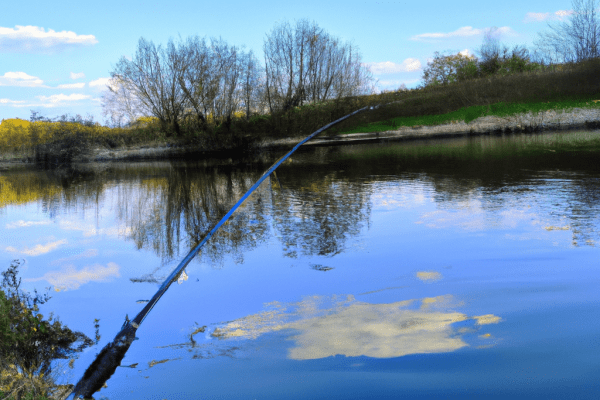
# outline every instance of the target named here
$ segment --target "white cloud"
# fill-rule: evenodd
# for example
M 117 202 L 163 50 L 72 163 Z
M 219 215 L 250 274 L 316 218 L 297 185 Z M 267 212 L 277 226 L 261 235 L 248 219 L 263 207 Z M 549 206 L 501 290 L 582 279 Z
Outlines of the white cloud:
M 402 83 L 404 83 L 404 81 L 400 80 L 387 80 L 383 81 L 378 81 L 375 90 L 376 93 L 381 93 L 384 91 L 395 90 L 399 88 Z
M 550 13 L 546 12 L 547 13 L 537 13 L 529 12 L 531 13 L 527 13 L 524 22 L 537 22 L 546 20 L 550 17 Z
M 75 94 L 66 95 L 64 94 L 56 94 L 58 95 L 44 96 L 36 96 L 39 100 L 34 102 L 21 100 L 0 99 L 0 105 L 3 105 L 21 108 L 22 107 L 41 107 L 50 108 L 68 105 L 70 103 L 82 100 L 89 100 L 93 101 L 96 100 L 91 95 Z M 64 87 L 68 88 L 73 88 L 66 85 L 60 85 L 59 89 Z
M 435 39 L 444 39 L 458 37 L 466 37 L 482 35 L 487 31 L 484 29 L 477 29 L 470 26 L 466 26 L 460 28 L 455 31 L 446 33 L 426 33 L 413 36 L 409 39 L 417 41 Z M 496 32 L 503 34 L 513 34 L 512 28 L 506 26 L 497 29 Z
M 560 19 L 560 20 L 564 19 L 570 15 L 574 14 L 574 11 L 572 10 L 560 10 L 554 13 L 556 19 Z
M 471 317 L 475 319 L 476 319 L 478 325 L 495 324 L 501 321 L 501 318 L 492 314 L 485 314 L 487 315 L 475 316 Z
M 560 10 L 553 13 L 545 12 L 547 13 L 532 13 L 534 12 L 527 13 L 525 19 L 522 21 L 526 23 L 531 22 L 539 22 L 549 20 L 564 20 L 575 12 L 572 10 Z
M 98 87 L 104 90 L 109 83 L 111 79 L 112 78 L 100 78 L 89 82 L 89 86 L 92 87 Z
M 37 77 L 28 75 L 24 72 L 7 72 L 2 76 L 0 76 L 0 86 L 10 86 L 33 87 L 44 87 L 43 81 Z
M 398 64 L 390 61 L 370 63 L 366 64 L 371 68 L 372 73 L 377 75 L 382 74 L 387 74 L 405 72 L 409 72 L 419 70 L 422 68 L 421 62 L 417 59 L 413 58 L 406 58 L 402 63 Z
M 4 99 L 0 99 L 0 105 L 12 105 L 16 107 L 24 107 L 29 105 L 23 100 L 16 100 Z
M 37 77 L 29 75 L 24 72 L 6 72 L 4 75 L 0 76 L 0 86 L 34 87 L 51 88 L 48 86 L 43 84 L 43 80 Z M 65 89 L 75 89 L 82 88 L 86 85 L 82 81 L 81 83 L 63 84 L 57 86 L 52 88 Z M 71 77 L 75 74 L 71 73 Z
M 67 266 L 63 271 L 51 271 L 38 278 L 34 278 L 24 279 L 24 281 L 29 282 L 44 280 L 55 286 L 55 291 L 60 291 L 77 289 L 82 285 L 89 282 L 100 282 L 109 280 L 112 277 L 120 277 L 119 266 L 113 262 L 109 262 L 106 267 L 99 264 L 87 266 L 80 270 L 76 270 L 72 265 Z
M 64 89 L 68 89 L 83 88 L 85 85 L 85 83 L 81 82 L 82 83 L 64 84 L 59 85 L 55 88 Z
M 474 55 L 469 49 L 465 49 L 459 52 L 459 54 L 460 54 L 467 57 L 474 57 Z
M 0 27 L 0 51 L 5 52 L 30 53 L 52 53 L 64 50 L 69 47 L 80 45 L 90 45 L 99 43 L 93 35 L 79 35 L 71 31 L 63 31 L 57 32 L 51 29 L 46 30 L 42 27 L 32 26 L 24 26 L 16 25 L 15 28 Z
M 83 72 L 79 73 L 70 72 L 70 78 L 74 80 L 77 79 L 85 77 L 85 74 Z
M 64 95 L 66 94 L 56 94 L 58 95 L 44 96 L 35 96 L 43 102 L 42 106 L 47 107 L 54 107 L 63 105 L 66 102 L 70 102 L 88 99 L 92 97 L 90 95 L 76 94 Z
M 65 239 L 50 243 L 43 245 L 39 244 L 31 249 L 26 246 L 23 250 L 19 250 L 11 246 L 5 248 L 6 251 L 13 253 L 20 253 L 25 254 L 31 256 L 36 256 L 48 253 L 54 250 L 60 246 L 68 243 L 66 239 Z
M 26 227 L 38 225 L 47 225 L 53 223 L 50 221 L 28 221 L 21 220 L 17 221 L 14 221 L 16 222 L 6 224 L 6 228 L 8 229 L 12 229 L 20 227 Z

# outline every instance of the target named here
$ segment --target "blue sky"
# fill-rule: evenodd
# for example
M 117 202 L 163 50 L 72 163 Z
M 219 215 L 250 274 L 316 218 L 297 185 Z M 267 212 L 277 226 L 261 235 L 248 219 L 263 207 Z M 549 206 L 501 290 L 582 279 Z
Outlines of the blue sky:
M 266 34 L 279 22 L 305 18 L 312 20 L 331 34 L 356 45 L 379 81 L 378 89 L 397 89 L 403 82 L 409 89 L 419 84 L 423 69 L 436 51 L 457 53 L 466 50 L 472 55 L 480 45 L 486 29 L 497 26 L 501 42 L 511 46 L 517 44 L 531 47 L 539 32 L 548 31 L 548 23 L 557 23 L 567 17 L 572 4 L 567 0 L 541 0 L 489 2 L 475 1 L 398 1 L 310 0 L 299 3 L 269 0 L 208 2 L 184 0 L 158 1 L 118 1 L 86 2 L 64 1 L 4 1 L 0 14 L 0 119 L 17 117 L 28 120 L 33 109 L 50 118 L 65 114 L 92 115 L 96 121 L 104 122 L 100 99 L 110 72 L 121 56 L 133 56 L 140 36 L 165 45 L 170 37 L 197 35 L 204 37 L 221 37 L 229 43 L 251 49 L 262 60 L 262 45 Z

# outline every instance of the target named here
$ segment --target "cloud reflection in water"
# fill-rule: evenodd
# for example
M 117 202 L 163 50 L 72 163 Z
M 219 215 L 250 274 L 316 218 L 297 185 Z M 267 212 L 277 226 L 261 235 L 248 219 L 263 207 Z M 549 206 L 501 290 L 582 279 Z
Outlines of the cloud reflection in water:
M 120 267 L 114 262 L 110 262 L 105 266 L 100 264 L 96 264 L 82 268 L 81 270 L 76 270 L 73 265 L 69 265 L 60 271 L 51 271 L 38 278 L 33 278 L 23 279 L 27 282 L 32 282 L 44 280 L 55 286 L 54 291 L 74 290 L 78 288 L 83 284 L 94 281 L 95 282 L 106 281 L 113 277 L 120 277 L 119 271 Z
M 433 271 L 420 271 L 416 273 L 417 278 L 425 282 L 426 281 L 435 281 L 439 280 L 443 277 L 442 276 L 439 272 Z
M 353 296 L 327 298 L 320 296 L 311 296 L 297 303 L 286 305 L 275 302 L 267 305 L 269 309 L 228 323 L 220 328 L 216 328 L 211 335 L 223 339 L 234 338 L 251 339 L 267 333 L 288 329 L 296 331 L 295 335 L 290 338 L 296 343 L 289 351 L 288 358 L 300 360 L 323 358 L 336 355 L 388 358 L 420 353 L 433 353 L 450 352 L 468 345 L 458 330 L 451 325 L 460 321 L 475 320 L 477 326 L 499 322 L 500 318 L 491 314 L 470 317 L 463 313 L 447 310 L 454 299 L 449 295 L 417 300 L 416 299 L 385 304 L 374 304 L 356 301 Z M 329 307 L 321 307 L 327 303 L 331 303 Z
M 20 253 L 25 254 L 31 256 L 37 256 L 45 254 L 50 252 L 56 249 L 62 245 L 69 243 L 66 239 L 62 239 L 62 240 L 51 242 L 44 244 L 38 244 L 31 248 L 26 247 L 21 250 L 19 250 L 11 246 L 6 247 L 5 250 L 12 253 Z

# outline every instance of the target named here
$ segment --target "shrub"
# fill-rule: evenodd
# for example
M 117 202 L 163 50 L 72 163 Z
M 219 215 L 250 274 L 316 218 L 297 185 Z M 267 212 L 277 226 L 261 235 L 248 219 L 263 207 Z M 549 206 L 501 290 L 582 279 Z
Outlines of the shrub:
M 38 399 L 42 396 L 47 396 L 56 386 L 51 375 L 51 361 L 58 359 L 67 359 L 95 343 L 82 332 L 74 332 L 62 325 L 58 318 L 53 318 L 52 313 L 46 320 L 39 312 L 38 304 L 43 304 L 51 298 L 46 294 L 42 297 L 35 289 L 35 298 L 20 289 L 21 279 L 17 277 L 18 269 L 22 262 L 18 260 L 14 260 L 6 271 L 2 273 L 3 280 L 0 286 L 0 355 L 0 392 L 7 396 L 12 396 L 18 399 L 27 394 L 34 396 Z M 77 347 L 72 347 L 74 343 L 79 343 Z

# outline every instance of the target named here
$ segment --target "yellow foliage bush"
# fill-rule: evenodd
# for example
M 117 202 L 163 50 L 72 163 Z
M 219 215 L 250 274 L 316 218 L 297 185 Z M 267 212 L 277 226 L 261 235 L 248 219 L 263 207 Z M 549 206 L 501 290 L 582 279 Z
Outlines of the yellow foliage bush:
M 137 127 L 146 127 L 150 125 L 153 125 L 158 124 L 158 118 L 151 116 L 143 116 L 137 118 L 132 125 L 132 126 Z
M 0 148 L 10 148 L 12 149 L 21 148 L 30 144 L 30 139 L 29 130 L 30 122 L 28 121 L 14 118 L 16 119 L 3 119 L 0 125 Z
M 92 142 L 104 143 L 108 140 L 115 140 L 119 142 L 127 141 L 131 139 L 135 140 L 139 140 L 140 132 L 134 133 L 132 130 L 123 128 L 112 128 L 95 123 L 94 125 L 88 125 L 75 122 L 60 121 L 58 122 L 40 121 L 32 122 L 15 118 L 2 120 L 0 124 L 0 151 L 6 151 L 10 152 L 14 151 L 21 152 L 33 151 L 35 146 L 51 142 L 57 140 L 67 139 L 74 137 Z M 136 122 L 140 128 L 153 124 L 158 120 L 154 117 L 141 117 Z

